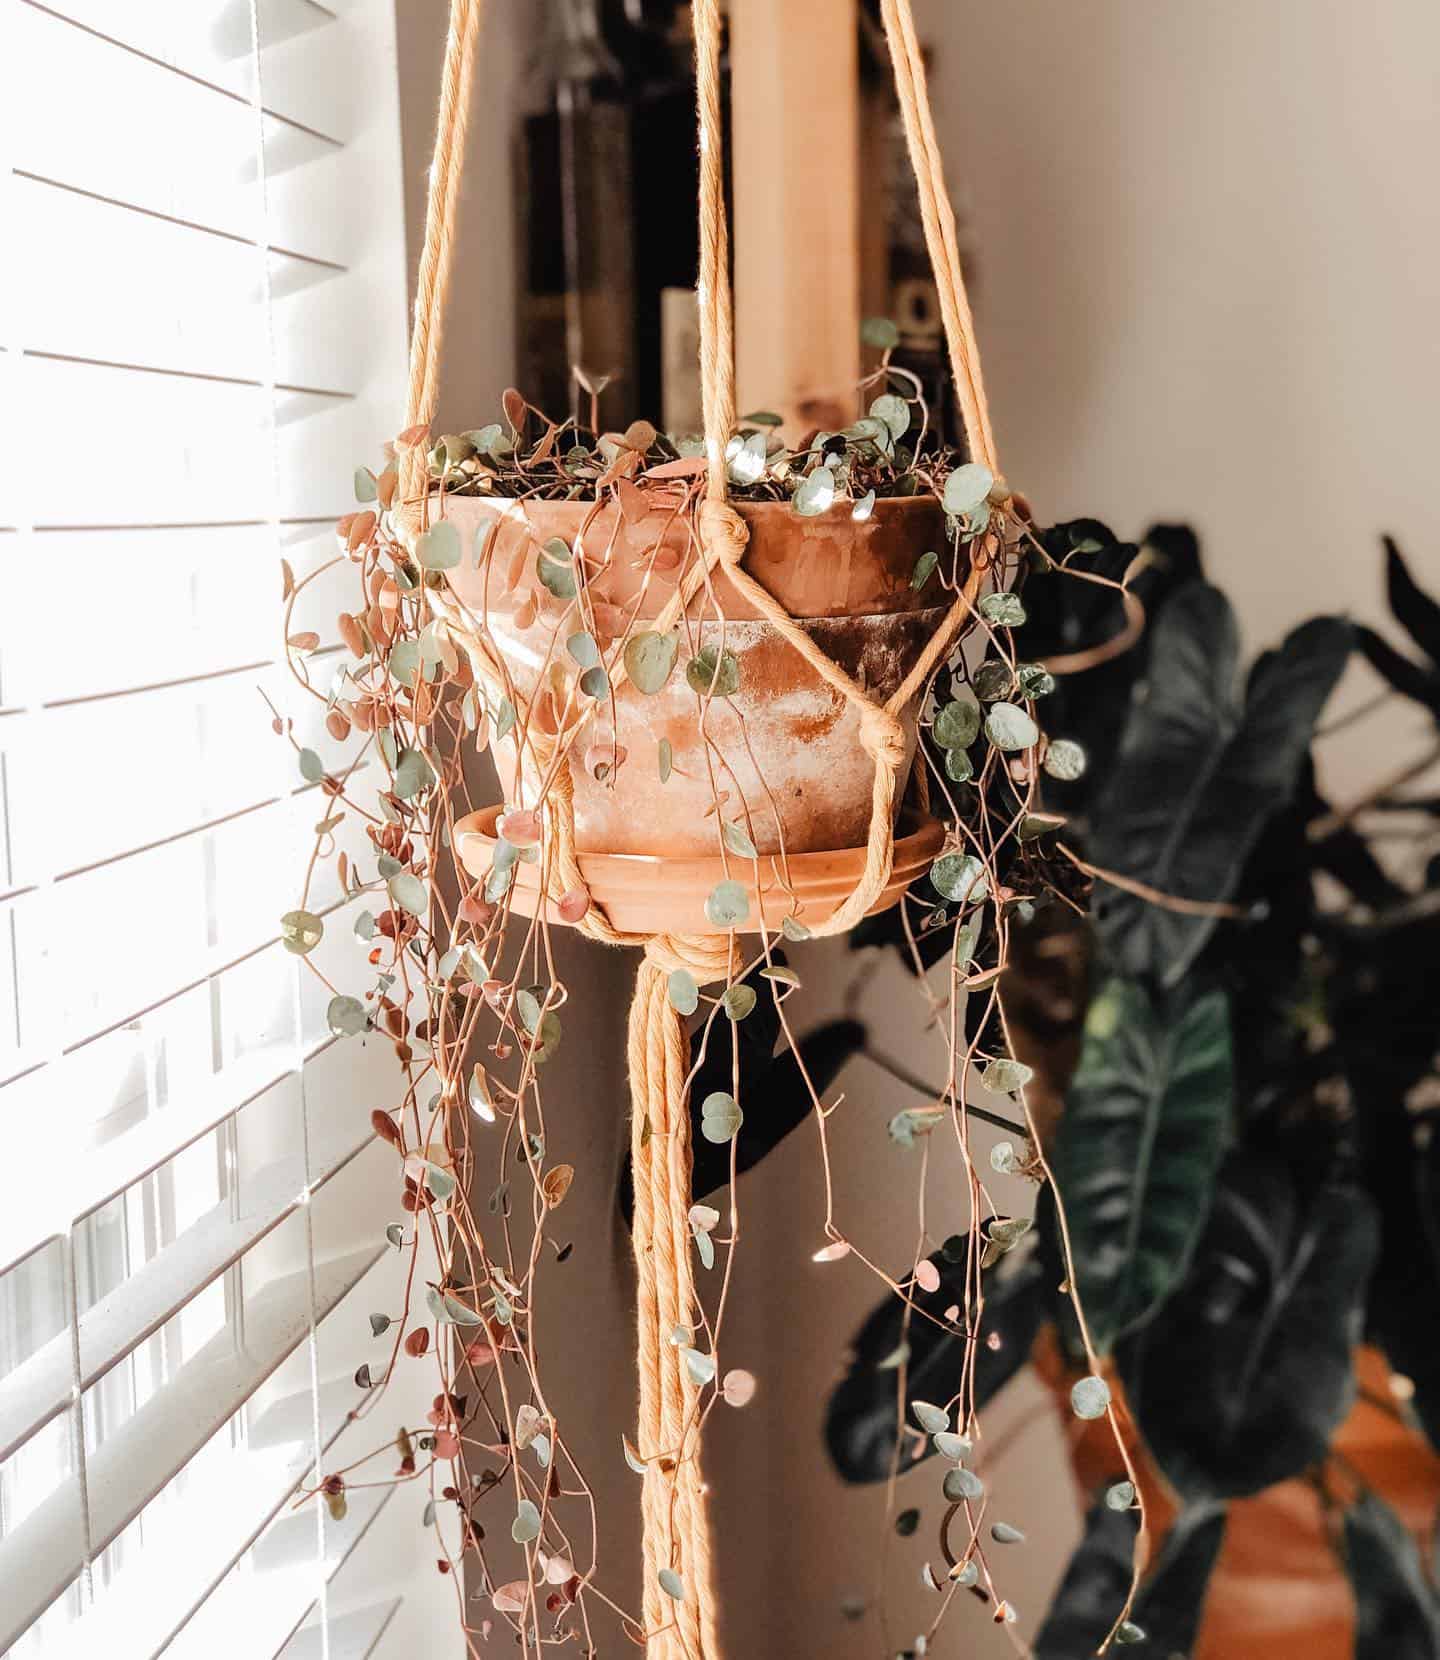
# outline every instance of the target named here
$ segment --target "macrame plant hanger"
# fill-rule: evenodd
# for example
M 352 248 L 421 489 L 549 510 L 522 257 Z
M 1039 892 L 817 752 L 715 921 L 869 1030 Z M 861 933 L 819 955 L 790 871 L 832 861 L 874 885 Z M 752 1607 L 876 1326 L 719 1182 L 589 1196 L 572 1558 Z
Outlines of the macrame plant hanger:
M 648 1660 L 720 1660 L 717 1597 L 700 1448 L 700 1391 L 670 1333 L 695 1324 L 689 1212 L 691 1201 L 690 1118 L 685 1086 L 690 1062 L 687 1030 L 668 998 L 667 975 L 684 967 L 702 984 L 731 978 L 742 964 L 736 933 L 640 936 L 617 930 L 595 905 L 578 926 L 598 941 L 644 949 L 629 1019 L 639 1407 L 635 1444 L 645 1462 L 642 1495 L 644 1574 L 643 1612 Z M 978 556 L 954 604 L 901 685 L 884 704 L 874 702 L 743 568 L 747 527 L 727 501 L 726 446 L 735 426 L 734 326 L 723 180 L 719 0 L 694 0 L 699 150 L 700 348 L 707 483 L 699 514 L 699 551 L 653 629 L 664 632 L 689 606 L 716 565 L 795 651 L 859 712 L 862 744 L 876 766 L 864 869 L 856 888 L 831 916 L 810 926 L 813 935 L 843 934 L 875 906 L 892 873 L 895 820 L 906 757 L 900 717 L 950 651 L 969 617 L 986 572 Z M 882 0 L 882 14 L 970 457 L 1000 476 L 958 248 L 909 0 Z M 413 327 L 406 428 L 427 425 L 434 416 L 471 82 L 483 0 L 452 0 Z M 532 742 L 549 744 L 545 771 L 546 889 L 552 898 L 584 885 L 577 862 L 572 795 L 561 734 L 548 740 L 527 720 Z M 402 453 L 397 524 L 410 535 L 425 526 L 431 507 L 423 445 Z M 490 682 L 516 693 L 498 662 Z M 483 642 L 471 645 L 483 663 L 489 656 Z

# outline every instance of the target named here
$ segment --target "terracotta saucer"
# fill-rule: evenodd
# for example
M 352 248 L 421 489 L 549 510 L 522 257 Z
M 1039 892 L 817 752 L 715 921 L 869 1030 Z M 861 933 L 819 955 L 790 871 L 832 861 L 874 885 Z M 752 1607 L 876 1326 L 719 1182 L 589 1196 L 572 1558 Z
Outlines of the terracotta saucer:
M 704 904 L 717 883 L 728 877 L 745 885 L 750 904 L 749 918 L 736 932 L 775 931 L 787 914 L 812 927 L 826 920 L 854 889 L 864 868 L 865 848 L 795 854 L 788 859 L 788 888 L 783 882 L 780 858 L 762 855 L 757 868 L 750 862 L 730 855 L 727 872 L 718 855 L 669 857 L 631 854 L 580 853 L 578 862 L 591 895 L 617 929 L 630 933 L 724 934 L 707 919 Z M 898 827 L 892 875 L 870 915 L 895 905 L 906 888 L 929 869 L 944 841 L 942 823 L 906 810 Z M 456 823 L 453 840 L 460 859 L 469 874 L 480 879 L 488 872 L 496 842 L 494 828 L 501 809 L 497 805 L 471 814 Z M 539 898 L 537 865 L 518 863 L 512 905 L 523 915 L 534 916 Z M 559 923 L 553 905 L 548 908 L 549 921 Z

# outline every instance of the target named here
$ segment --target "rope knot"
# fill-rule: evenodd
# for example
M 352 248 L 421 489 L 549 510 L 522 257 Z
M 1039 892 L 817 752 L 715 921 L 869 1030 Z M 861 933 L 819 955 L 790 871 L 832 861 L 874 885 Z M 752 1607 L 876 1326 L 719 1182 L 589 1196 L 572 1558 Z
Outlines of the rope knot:
M 741 954 L 733 935 L 693 936 L 661 934 L 651 937 L 645 944 L 644 953 L 647 962 L 662 972 L 687 971 L 701 984 L 731 978 L 740 968 Z
M 907 759 L 905 737 L 900 722 L 883 708 L 865 699 L 860 704 L 860 733 L 862 745 L 877 764 L 897 774 Z
M 743 557 L 749 538 L 748 527 L 737 511 L 726 502 L 708 498 L 701 502 L 699 510 L 699 532 L 702 548 L 707 552 L 713 551 L 715 558 L 726 567 L 737 566 Z

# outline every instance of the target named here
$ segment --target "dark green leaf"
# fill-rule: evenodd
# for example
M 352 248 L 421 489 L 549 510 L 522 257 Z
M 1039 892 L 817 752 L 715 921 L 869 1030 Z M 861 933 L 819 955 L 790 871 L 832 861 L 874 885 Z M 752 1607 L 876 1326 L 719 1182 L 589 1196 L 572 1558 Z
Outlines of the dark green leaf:
M 1354 1660 L 1434 1660 L 1440 1653 L 1440 1602 L 1426 1575 L 1414 1539 L 1394 1512 L 1375 1493 L 1363 1492 L 1344 1514 L 1345 1561 L 1356 1603 Z
M 1120 1334 L 1141 1323 L 1163 1302 L 1185 1271 L 1206 1218 L 1232 1111 L 1231 1039 L 1226 998 L 1220 990 L 1161 1001 L 1135 982 L 1111 979 L 1090 1004 L 1081 1059 L 1068 1091 L 1053 1158 L 1054 1177 L 1065 1204 L 1084 1309 L 1096 1345 L 1103 1354 Z
M 1432 665 L 1440 669 L 1440 604 L 1415 582 L 1394 539 L 1386 535 L 1384 539 L 1387 564 L 1387 595 L 1391 611 Z
M 1087 1513 L 1084 1535 L 1069 1563 L 1035 1643 L 1035 1660 L 1080 1660 L 1096 1653 L 1122 1607 L 1129 1587 L 1136 1526 L 1135 1514 L 1112 1510 L 1101 1501 Z M 1198 1632 L 1209 1582 L 1222 1542 L 1226 1518 L 1223 1509 L 1206 1506 L 1184 1511 L 1174 1526 L 1156 1564 L 1144 1582 L 1132 1619 L 1146 1634 L 1149 1646 L 1142 1651 L 1158 1660 L 1190 1654 Z
M 1279 650 L 1262 655 L 1251 674 L 1243 707 L 1234 689 L 1239 639 L 1230 606 L 1216 589 L 1194 583 L 1174 596 L 1162 611 L 1151 641 L 1148 695 L 1136 705 L 1127 723 L 1119 754 L 1096 812 L 1091 855 L 1097 865 L 1181 899 L 1226 902 L 1236 890 L 1244 862 L 1268 819 L 1289 799 L 1318 716 L 1345 663 L 1353 637 L 1346 623 L 1320 618 L 1295 629 Z M 1215 917 L 1179 913 L 1102 882 L 1097 886 L 1095 917 L 1104 948 L 1121 972 L 1176 985 L 1215 929 Z
M 1230 1498 L 1253 1494 L 1322 1460 L 1355 1395 L 1352 1352 L 1361 1335 L 1364 1296 L 1379 1244 L 1374 1206 L 1359 1188 L 1330 1182 L 1303 1203 L 1296 1177 L 1285 1164 L 1256 1154 L 1232 1154 L 1222 1172 L 1211 1213 L 1185 1281 L 1148 1325 L 1120 1344 L 1118 1354 L 1130 1401 L 1150 1449 L 1172 1484 L 1188 1499 Z

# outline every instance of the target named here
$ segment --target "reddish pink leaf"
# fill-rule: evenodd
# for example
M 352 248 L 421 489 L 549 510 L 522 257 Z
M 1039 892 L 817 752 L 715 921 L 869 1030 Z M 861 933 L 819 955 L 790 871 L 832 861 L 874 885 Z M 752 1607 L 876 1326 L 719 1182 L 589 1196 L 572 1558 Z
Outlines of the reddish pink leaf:
M 656 479 L 691 477 L 697 476 L 705 471 L 707 463 L 703 457 L 683 457 L 648 468 L 643 476 Z
M 589 892 L 583 888 L 577 888 L 569 891 L 561 897 L 556 908 L 561 920 L 568 924 L 577 924 L 588 913 L 591 903 Z
M 500 815 L 496 824 L 497 834 L 511 845 L 520 848 L 536 847 L 540 842 L 542 831 L 540 815 L 536 810 L 513 810 Z

